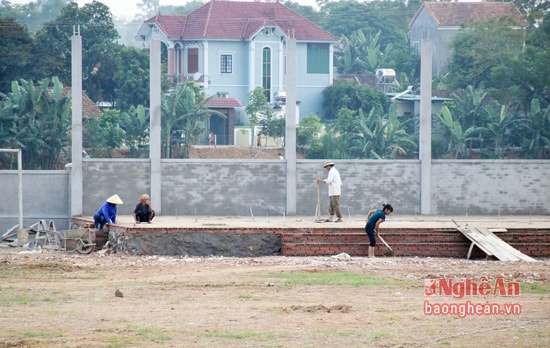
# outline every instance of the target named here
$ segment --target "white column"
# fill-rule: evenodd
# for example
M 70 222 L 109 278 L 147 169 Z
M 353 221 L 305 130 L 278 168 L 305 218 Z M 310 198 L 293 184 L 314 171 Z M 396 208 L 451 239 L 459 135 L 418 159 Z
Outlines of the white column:
M 332 85 L 334 76 L 333 75 L 333 67 L 334 61 L 333 63 L 334 48 L 333 44 L 330 44 L 329 49 L 329 84 Z
M 420 119 L 419 142 L 420 176 L 420 206 L 421 214 L 431 214 L 431 163 L 432 159 L 431 150 L 431 115 L 432 83 L 432 45 L 430 40 L 423 40 L 421 50 L 421 79 L 420 86 L 421 90 L 420 97 Z
M 203 63 L 204 65 L 203 70 L 204 74 L 203 78 L 204 82 L 203 86 L 204 92 L 207 97 L 209 96 L 209 91 L 208 93 L 209 87 L 209 82 L 208 84 L 209 76 L 209 46 L 207 41 L 206 40 L 203 44 Z M 200 72 L 200 67 L 199 70 Z
M 255 41 L 254 39 L 249 42 L 249 55 L 248 74 L 249 78 L 248 87 L 249 92 L 253 91 L 255 87 Z
M 71 143 L 72 147 L 71 154 L 71 169 L 70 178 L 71 182 L 70 199 L 70 216 L 81 216 L 83 208 L 83 193 L 82 142 L 82 48 L 82 40 L 79 27 L 73 28 L 73 35 L 71 38 L 71 45 L 72 53 L 71 64 L 72 116 Z
M 286 215 L 296 215 L 296 190 L 297 184 L 296 161 L 296 109 L 296 74 L 297 70 L 296 55 L 296 39 L 293 31 L 289 36 L 287 43 L 287 63 L 286 86 L 286 118 L 285 141 L 286 165 Z
M 278 91 L 282 91 L 285 89 L 284 82 L 284 73 L 285 75 L 284 66 L 284 58 L 285 60 L 284 53 L 284 41 L 280 39 L 278 47 L 278 60 L 279 64 L 278 65 L 278 72 L 279 70 L 278 77 L 278 84 L 279 88 Z
M 161 44 L 159 39 L 154 35 L 150 42 L 150 145 L 149 149 L 150 169 L 151 170 L 150 177 L 151 192 L 150 193 L 152 207 L 158 215 L 161 213 L 161 202 L 162 198 L 161 191 L 161 48 Z

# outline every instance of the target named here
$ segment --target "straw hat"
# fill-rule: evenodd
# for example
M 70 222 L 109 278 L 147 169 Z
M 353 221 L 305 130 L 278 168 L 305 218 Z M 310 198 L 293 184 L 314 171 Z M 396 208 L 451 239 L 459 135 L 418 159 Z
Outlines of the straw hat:
M 122 204 L 123 204 L 123 202 L 120 197 L 116 194 L 114 194 L 106 200 L 106 202 L 117 205 Z
M 333 166 L 335 165 L 333 161 L 327 161 L 323 164 L 323 168 L 326 168 L 328 166 Z

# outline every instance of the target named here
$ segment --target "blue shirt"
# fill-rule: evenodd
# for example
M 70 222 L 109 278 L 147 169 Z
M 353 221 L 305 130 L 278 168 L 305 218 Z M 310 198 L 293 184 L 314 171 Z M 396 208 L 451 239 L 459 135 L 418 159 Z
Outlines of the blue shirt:
M 381 220 L 385 221 L 386 216 L 384 212 L 381 210 L 377 210 L 376 212 L 371 215 L 367 222 L 367 227 L 373 228 L 376 226 L 376 222 L 380 219 L 383 219 Z
M 116 223 L 117 206 L 114 204 L 108 202 L 104 202 L 97 213 L 97 214 L 101 216 L 104 216 L 106 220 L 106 223 Z

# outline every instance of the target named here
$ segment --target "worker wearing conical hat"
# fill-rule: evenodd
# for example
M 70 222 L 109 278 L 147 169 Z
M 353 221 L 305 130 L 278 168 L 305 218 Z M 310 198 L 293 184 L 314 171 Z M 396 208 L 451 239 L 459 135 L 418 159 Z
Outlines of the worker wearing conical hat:
M 112 224 L 116 223 L 117 205 L 124 204 L 120 197 L 116 193 L 108 198 L 102 205 L 94 216 L 94 226 L 96 230 L 103 230 L 104 224 Z

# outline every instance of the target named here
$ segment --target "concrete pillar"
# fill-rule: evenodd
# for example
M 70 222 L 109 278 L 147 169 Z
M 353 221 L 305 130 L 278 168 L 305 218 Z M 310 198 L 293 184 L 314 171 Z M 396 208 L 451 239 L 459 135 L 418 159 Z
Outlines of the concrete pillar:
M 82 67 L 82 39 L 79 26 L 73 28 L 73 34 L 71 38 L 71 47 L 72 51 L 71 66 L 72 116 L 71 143 L 72 147 L 71 154 L 70 193 L 70 216 L 81 216 L 83 208 L 83 183 L 82 152 L 83 148 L 82 143 Z
M 149 149 L 150 169 L 151 170 L 150 177 L 151 193 L 150 191 L 151 205 L 157 214 L 161 214 L 161 202 L 162 198 L 161 191 L 161 91 L 161 44 L 159 39 L 154 35 L 150 42 L 150 145 Z
M 255 86 L 255 62 L 256 58 L 255 47 L 256 43 L 254 39 L 249 42 L 248 57 L 248 84 L 249 88 L 248 92 L 250 92 L 254 90 Z
M 421 54 L 421 79 L 420 86 L 421 90 L 420 97 L 420 120 L 419 143 L 420 175 L 420 210 L 421 214 L 431 214 L 431 164 L 432 160 L 431 149 L 431 127 L 432 71 L 432 45 L 431 41 L 426 39 L 422 41 Z
M 202 55 L 203 73 L 204 73 L 203 78 L 204 83 L 203 84 L 203 91 L 206 97 L 210 97 L 209 78 L 209 46 L 207 41 L 203 43 L 203 57 Z M 200 56 L 199 54 L 199 72 L 200 70 Z
M 286 215 L 296 215 L 296 190 L 297 184 L 296 161 L 296 123 L 297 118 L 296 97 L 296 75 L 297 71 L 296 54 L 296 42 L 295 33 L 291 32 L 287 42 L 287 61 L 286 84 L 286 118 L 285 141 L 286 165 Z
M 178 62 L 176 60 L 176 55 L 175 48 L 173 47 L 169 47 L 167 51 L 167 63 L 168 75 L 170 82 L 170 83 L 174 85 L 178 83 L 177 76 L 177 70 L 176 70 Z

